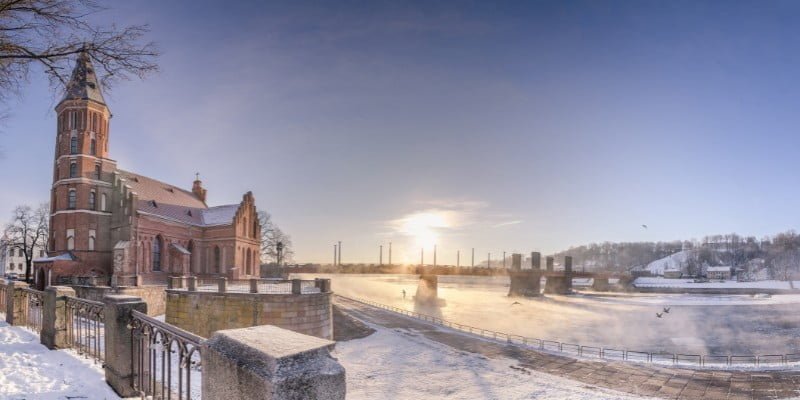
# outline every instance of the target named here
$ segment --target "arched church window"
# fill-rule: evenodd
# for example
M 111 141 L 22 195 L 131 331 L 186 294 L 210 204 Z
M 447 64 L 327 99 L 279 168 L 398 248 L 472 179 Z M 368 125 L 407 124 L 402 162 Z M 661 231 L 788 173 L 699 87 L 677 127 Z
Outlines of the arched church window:
M 74 242 L 75 230 L 73 229 L 67 229 L 67 250 L 73 250 L 74 248 Z
M 91 139 L 90 144 L 90 154 L 92 155 L 96 155 L 96 139 Z
M 91 210 L 95 210 L 96 208 L 96 193 L 95 191 L 91 191 L 89 195 L 89 209 Z
M 70 139 L 70 154 L 77 154 L 78 152 L 78 140 L 76 136 L 72 136 Z
M 218 246 L 214 246 L 214 268 L 215 272 L 220 273 L 221 271 L 221 263 L 220 250 Z
M 159 235 L 155 239 L 153 243 L 152 252 L 152 271 L 161 271 L 161 251 L 163 243 L 163 238 Z
M 102 195 L 101 193 L 101 211 L 107 211 L 107 196 L 104 192 Z
M 90 230 L 89 233 L 89 239 L 88 246 L 89 246 L 88 250 L 90 251 L 94 251 L 95 249 L 95 241 L 96 231 L 94 230 Z
M 67 208 L 70 209 L 75 209 L 76 207 L 76 190 L 71 188 L 68 192 L 68 203 Z
M 70 163 L 69 172 L 69 176 L 70 178 L 74 178 L 77 177 L 77 165 L 75 162 L 71 162 L 73 163 Z

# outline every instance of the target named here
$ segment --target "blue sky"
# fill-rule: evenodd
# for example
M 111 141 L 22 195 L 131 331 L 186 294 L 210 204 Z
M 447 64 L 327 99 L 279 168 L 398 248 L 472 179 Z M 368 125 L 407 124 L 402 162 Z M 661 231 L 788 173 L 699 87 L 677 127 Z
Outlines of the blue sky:
M 330 261 L 335 241 L 344 241 L 343 262 L 377 262 L 378 246 L 393 241 L 395 261 L 418 261 L 420 247 L 438 244 L 440 262 L 455 262 L 455 250 L 475 247 L 478 254 L 536 250 L 550 252 L 589 242 L 684 239 L 731 231 L 759 236 L 798 227 L 795 200 L 800 197 L 797 174 L 800 49 L 800 4 L 793 2 L 502 2 L 254 2 L 250 3 L 141 1 L 114 3 L 96 18 L 104 23 L 149 23 L 162 52 L 160 72 L 144 81 L 124 81 L 106 95 L 112 111 L 110 154 L 121 167 L 189 188 L 197 170 L 209 191 L 209 205 L 238 202 L 247 189 L 293 238 L 299 261 Z M 54 106 L 57 98 L 40 75 L 33 75 L 21 98 L 7 104 L 11 115 L 2 128 L 0 216 L 18 204 L 45 201 L 49 194 L 55 130 Z

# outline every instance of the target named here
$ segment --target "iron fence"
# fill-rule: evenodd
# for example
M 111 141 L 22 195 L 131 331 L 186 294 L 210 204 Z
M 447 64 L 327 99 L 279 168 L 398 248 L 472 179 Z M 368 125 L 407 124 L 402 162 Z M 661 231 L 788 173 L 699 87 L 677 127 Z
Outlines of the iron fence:
M 201 345 L 206 339 L 133 310 L 132 321 L 129 327 L 133 334 L 132 358 L 134 369 L 134 387 L 144 399 L 199 399 L 201 395 L 202 362 Z
M 578 344 L 519 336 L 449 321 L 439 318 L 363 299 L 352 298 L 336 294 L 336 298 L 342 299 L 382 309 L 427 322 L 457 330 L 489 339 L 504 342 L 508 344 L 543 351 L 566 354 L 574 356 L 615 360 L 663 364 L 698 366 L 752 366 L 775 365 L 783 366 L 800 364 L 800 353 L 759 355 L 711 355 L 653 352 L 618 349 L 595 346 L 585 346 Z
M 105 340 L 104 305 L 100 302 L 92 301 L 69 296 L 65 296 L 65 303 L 66 327 L 66 340 L 68 347 L 75 349 L 79 354 L 92 358 L 96 361 L 103 362 L 105 359 Z
M 42 327 L 44 292 L 29 288 L 20 288 L 20 294 L 24 296 L 23 302 L 25 310 L 24 326 L 36 332 L 37 334 L 41 332 Z

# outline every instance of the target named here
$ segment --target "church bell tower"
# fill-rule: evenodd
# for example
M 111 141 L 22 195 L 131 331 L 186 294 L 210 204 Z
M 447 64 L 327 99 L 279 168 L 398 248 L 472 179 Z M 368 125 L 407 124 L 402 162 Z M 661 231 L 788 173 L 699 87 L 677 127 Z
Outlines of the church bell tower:
M 78 57 L 64 96 L 55 109 L 57 117 L 57 130 L 51 198 L 50 237 L 48 245 L 48 255 L 52 256 L 70 253 L 85 269 L 102 274 L 110 273 L 112 244 L 108 243 L 111 218 L 112 173 L 116 167 L 115 162 L 108 158 L 108 144 L 110 112 L 105 102 L 102 91 L 89 55 L 83 51 Z

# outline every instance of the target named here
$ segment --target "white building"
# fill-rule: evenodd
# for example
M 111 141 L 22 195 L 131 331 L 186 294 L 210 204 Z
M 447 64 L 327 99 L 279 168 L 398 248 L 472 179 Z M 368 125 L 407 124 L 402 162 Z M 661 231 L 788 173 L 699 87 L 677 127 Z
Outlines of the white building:
M 0 277 L 4 277 L 10 274 L 15 274 L 19 276 L 24 276 L 25 272 L 25 259 L 24 254 L 21 248 L 6 246 L 0 253 Z M 38 247 L 34 249 L 34 253 L 32 259 L 40 258 L 46 256 L 44 248 Z
M 730 266 L 717 266 L 715 267 L 707 267 L 706 274 L 707 278 L 710 279 L 728 280 L 731 279 L 732 269 Z

